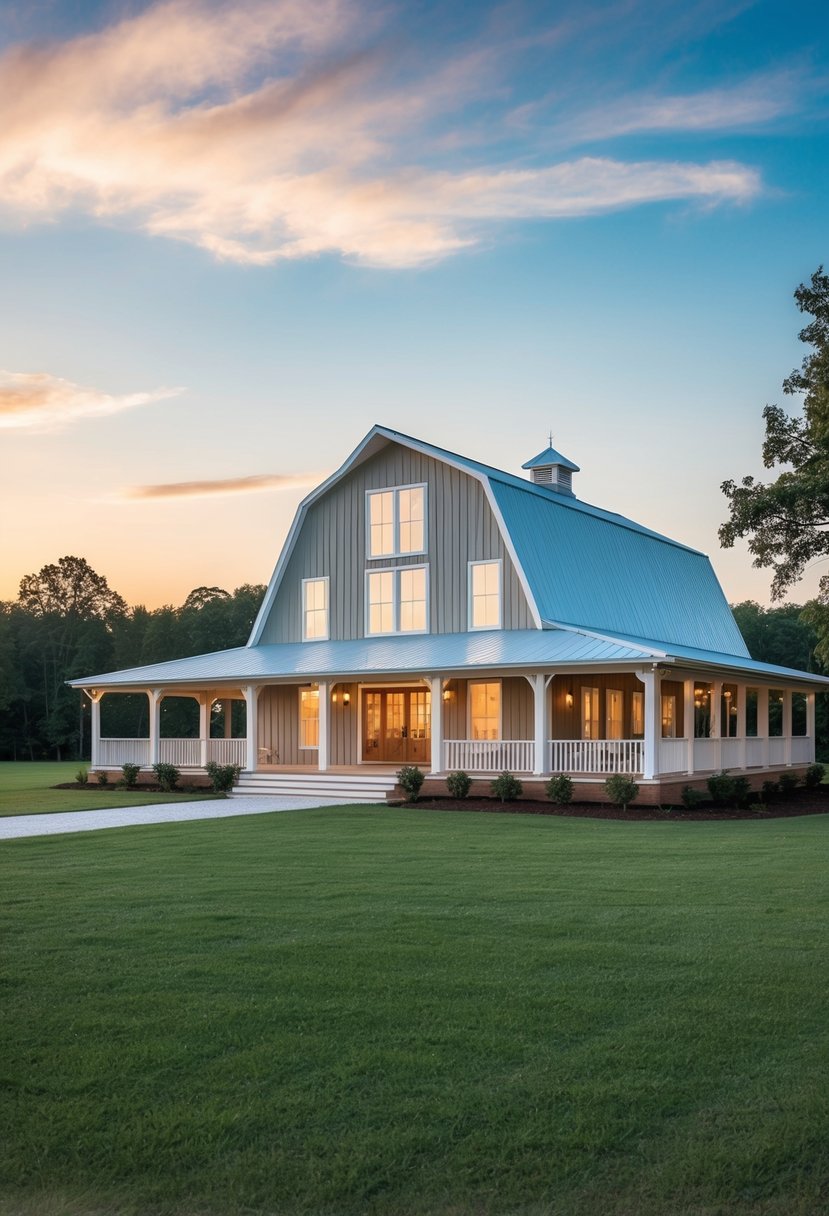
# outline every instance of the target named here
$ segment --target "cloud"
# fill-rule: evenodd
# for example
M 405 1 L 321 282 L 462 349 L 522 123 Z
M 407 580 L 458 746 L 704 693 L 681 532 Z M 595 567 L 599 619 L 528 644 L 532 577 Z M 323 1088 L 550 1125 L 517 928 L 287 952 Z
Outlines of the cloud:
M 508 87 L 499 76 L 499 47 L 485 45 L 435 51 L 428 61 L 384 38 L 389 10 L 373 10 L 352 0 L 257 0 L 229 5 L 196 0 L 167 0 L 93 34 L 54 45 L 13 47 L 0 60 L 0 209 L 19 222 L 54 219 L 69 208 L 79 208 L 106 221 L 133 224 L 158 237 L 190 242 L 225 260 L 255 266 L 331 253 L 371 265 L 412 268 L 477 244 L 495 221 L 583 215 L 670 198 L 745 203 L 763 189 L 757 170 L 737 163 L 628 162 L 613 157 L 564 159 L 557 163 L 516 167 L 516 159 L 536 161 L 531 149 L 480 150 L 479 131 L 491 129 L 492 144 L 509 123 Z M 774 103 L 756 93 L 722 92 L 696 96 L 650 97 L 619 106 L 609 131 L 707 129 L 723 123 L 728 104 L 740 122 L 774 113 Z M 581 117 L 568 115 L 574 134 L 597 133 L 601 120 L 589 106 Z M 488 100 L 487 122 L 467 122 L 465 108 Z M 576 35 L 564 25 L 550 45 Z M 482 163 L 469 163 L 475 147 Z
M 109 415 L 175 396 L 183 392 L 183 388 L 159 388 L 151 391 L 117 395 L 108 394 L 97 389 L 82 386 L 46 373 L 21 373 L 0 370 L 0 428 L 11 429 L 57 430 L 79 419 Z
M 257 492 L 303 488 L 314 485 L 323 480 L 324 474 L 309 473 L 296 475 L 278 474 L 264 474 L 214 480 L 205 480 L 136 486 L 125 488 L 121 494 L 122 498 L 132 500 L 149 500 L 202 497 L 253 493 Z

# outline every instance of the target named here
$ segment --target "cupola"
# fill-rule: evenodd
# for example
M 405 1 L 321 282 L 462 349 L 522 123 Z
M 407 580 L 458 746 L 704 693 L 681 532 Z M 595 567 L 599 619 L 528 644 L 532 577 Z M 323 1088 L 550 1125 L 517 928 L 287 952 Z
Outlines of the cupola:
M 530 471 L 530 476 L 533 483 L 546 486 L 564 495 L 575 497 L 572 488 L 572 473 L 580 471 L 579 467 L 549 445 L 545 450 L 524 464 L 522 468 Z

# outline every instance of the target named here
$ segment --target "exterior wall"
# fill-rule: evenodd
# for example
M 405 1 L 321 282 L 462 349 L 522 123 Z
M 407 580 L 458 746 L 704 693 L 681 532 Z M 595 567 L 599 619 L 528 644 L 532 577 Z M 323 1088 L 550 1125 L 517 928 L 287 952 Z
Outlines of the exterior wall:
M 606 694 L 608 689 L 620 690 L 624 693 L 623 738 L 631 738 L 631 723 L 632 691 L 644 692 L 644 686 L 633 674 L 615 673 L 591 675 L 555 676 L 551 684 L 549 715 L 549 739 L 577 739 L 581 737 L 581 687 L 597 687 L 600 693 L 599 735 L 604 738 L 606 717 Z M 683 737 L 684 696 L 682 682 L 664 680 L 661 686 L 661 692 L 676 697 L 676 737 Z M 573 705 L 569 709 L 566 704 L 567 692 L 573 693 Z
M 267 686 L 259 697 L 259 746 L 272 752 L 272 758 L 265 764 L 318 767 L 318 751 L 299 748 L 299 688 L 310 685 Z M 358 686 L 354 684 L 337 684 L 328 688 L 329 704 L 329 763 L 333 765 L 349 765 L 357 763 Z M 347 691 L 350 695 L 350 705 L 344 706 L 341 695 Z M 332 703 L 330 699 L 332 692 L 338 693 L 338 702 Z
M 350 473 L 309 509 L 262 633 L 261 644 L 302 641 L 301 579 L 329 576 L 329 636 L 335 640 L 364 637 L 365 570 L 424 564 L 429 565 L 430 633 L 463 633 L 468 627 L 468 561 L 496 559 L 503 561 L 503 627 L 511 630 L 535 627 L 523 591 L 480 483 L 467 474 L 393 443 Z M 428 554 L 366 561 L 366 491 L 418 483 L 427 483 Z
M 506 677 L 501 679 L 502 717 L 501 737 L 505 740 L 532 739 L 534 727 L 534 708 L 532 688 L 524 677 Z M 443 730 L 445 739 L 469 739 L 468 700 L 469 680 L 459 679 L 450 682 L 451 699 L 444 703 Z
M 335 684 L 329 691 L 329 699 L 332 692 L 336 692 L 338 699 L 336 703 L 330 703 L 329 716 L 329 764 L 334 765 L 356 765 L 359 760 L 357 748 L 358 734 L 358 723 L 360 711 L 358 684 Z M 343 704 L 342 697 L 347 691 L 350 696 L 349 706 Z

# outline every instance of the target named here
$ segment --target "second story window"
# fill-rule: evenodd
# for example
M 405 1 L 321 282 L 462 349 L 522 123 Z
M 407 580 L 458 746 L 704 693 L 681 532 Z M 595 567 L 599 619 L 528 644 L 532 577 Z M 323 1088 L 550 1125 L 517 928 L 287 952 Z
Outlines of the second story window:
M 367 494 L 367 554 L 370 559 L 426 552 L 426 486 L 420 485 L 394 489 L 372 491 Z
M 500 629 L 502 624 L 501 603 L 501 561 L 474 561 L 469 564 L 469 629 Z
M 428 590 L 427 567 L 421 566 L 367 572 L 367 598 L 366 633 L 370 635 L 409 632 L 426 632 L 428 628 Z
M 302 580 L 303 640 L 327 640 L 329 636 L 329 581 L 327 577 Z

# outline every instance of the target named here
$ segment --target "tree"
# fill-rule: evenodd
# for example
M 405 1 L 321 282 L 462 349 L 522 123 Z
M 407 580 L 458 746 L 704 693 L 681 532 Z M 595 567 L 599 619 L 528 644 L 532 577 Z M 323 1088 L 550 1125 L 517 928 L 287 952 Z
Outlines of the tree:
M 763 412 L 766 430 L 762 453 L 765 468 L 781 466 L 782 470 L 774 481 L 762 484 L 749 475 L 738 484 L 730 480 L 721 485 L 729 502 L 730 518 L 719 528 L 719 539 L 724 548 L 732 547 L 737 538 L 746 538 L 757 568 L 773 568 L 772 599 L 781 599 L 789 587 L 800 579 L 807 564 L 829 556 L 829 278 L 821 265 L 811 278 L 810 285 L 801 284 L 793 295 L 800 310 L 814 318 L 799 334 L 800 340 L 814 348 L 782 384 L 786 395 L 803 394 L 803 416 L 790 416 L 778 405 L 767 405 Z M 821 598 L 829 607 L 829 575 L 821 579 Z

